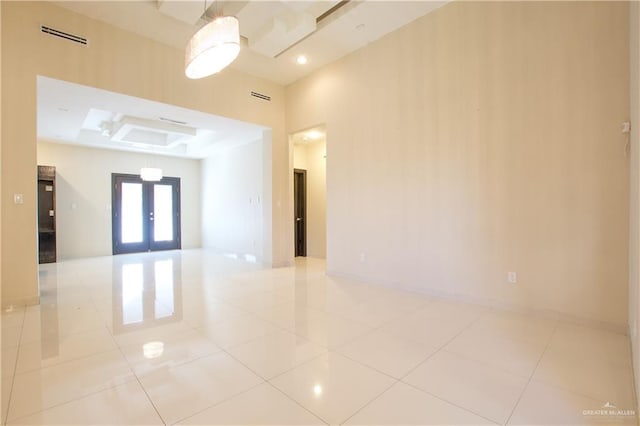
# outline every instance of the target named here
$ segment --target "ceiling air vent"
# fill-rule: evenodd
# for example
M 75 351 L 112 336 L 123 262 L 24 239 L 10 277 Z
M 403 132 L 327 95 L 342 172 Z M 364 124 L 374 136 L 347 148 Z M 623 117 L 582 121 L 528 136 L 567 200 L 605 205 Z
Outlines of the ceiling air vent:
M 257 92 L 251 91 L 251 96 L 264 100 L 269 101 L 271 101 L 271 97 L 267 95 L 262 94 Z
M 79 44 L 86 45 L 88 44 L 88 40 L 86 38 L 76 35 L 64 32 L 47 26 L 41 25 L 41 32 L 47 34 L 57 37 L 65 39 Z
M 169 118 L 163 117 L 159 117 L 158 116 L 159 120 L 167 122 L 174 124 L 181 125 L 187 125 L 187 122 L 175 120 Z

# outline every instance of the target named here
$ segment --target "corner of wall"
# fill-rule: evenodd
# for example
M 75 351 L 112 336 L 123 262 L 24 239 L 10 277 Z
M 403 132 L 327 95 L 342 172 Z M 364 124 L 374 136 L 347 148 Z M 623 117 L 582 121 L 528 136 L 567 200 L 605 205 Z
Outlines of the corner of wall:
M 13 307 L 22 307 L 38 305 L 40 304 L 40 299 L 39 295 L 34 297 L 16 298 L 3 298 L 1 306 L 3 310 L 9 309 Z
M 0 177 L 2 172 L 1 168 L 2 160 L 1 162 L 2 142 L 2 102 L 0 101 Z M 2 99 L 2 50 L 0 47 L 0 100 Z M 0 2 L 0 33 L 1 35 L 2 29 L 2 12 L 3 2 Z M 2 241 L 2 214 L 0 208 L 0 242 Z M 2 287 L 2 262 L 0 262 L 0 290 Z M 0 184 L 0 201 L 2 198 L 2 187 Z M 1 248 L 2 244 L 0 243 L 0 260 L 2 257 L 2 250 Z M 3 299 L 0 292 L 0 302 Z M 2 37 L 0 36 L 0 41 Z
M 640 338 L 638 331 L 640 320 L 640 2 L 630 2 L 629 46 L 630 50 L 630 117 L 631 124 L 630 144 L 631 148 L 630 181 L 629 239 L 629 286 L 628 290 L 629 306 L 629 318 L 628 323 L 632 354 L 636 394 L 636 407 L 640 407 Z

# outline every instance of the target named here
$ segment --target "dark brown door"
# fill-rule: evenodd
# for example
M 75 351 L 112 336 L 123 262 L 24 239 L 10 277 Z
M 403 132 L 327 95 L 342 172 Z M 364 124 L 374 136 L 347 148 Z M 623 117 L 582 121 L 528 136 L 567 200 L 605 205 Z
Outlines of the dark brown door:
M 306 170 L 294 169 L 294 214 L 295 226 L 295 256 L 306 256 L 307 247 L 306 240 Z

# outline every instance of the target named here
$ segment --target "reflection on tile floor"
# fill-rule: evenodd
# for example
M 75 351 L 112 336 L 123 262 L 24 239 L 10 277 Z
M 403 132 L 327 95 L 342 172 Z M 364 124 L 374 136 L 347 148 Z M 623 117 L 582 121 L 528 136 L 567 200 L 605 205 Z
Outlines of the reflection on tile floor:
M 269 269 L 199 250 L 188 250 L 85 259 L 40 266 L 41 305 L 7 310 L 2 315 L 2 424 L 275 424 L 446 424 L 451 425 L 504 424 L 523 425 L 636 424 L 629 338 L 611 332 L 389 289 L 325 275 L 323 260 L 298 258 L 294 268 Z M 619 413 L 615 416 L 602 415 L 604 411 Z

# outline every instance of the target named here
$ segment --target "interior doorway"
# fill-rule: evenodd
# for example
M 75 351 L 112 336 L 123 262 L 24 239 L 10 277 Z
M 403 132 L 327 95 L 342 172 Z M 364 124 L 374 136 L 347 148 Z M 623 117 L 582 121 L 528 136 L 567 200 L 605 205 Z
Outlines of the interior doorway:
M 317 126 L 310 129 L 295 133 L 290 136 L 292 154 L 293 188 L 292 194 L 294 238 L 292 242 L 294 246 L 294 255 L 316 258 L 326 258 L 326 160 L 327 162 L 326 130 L 324 126 Z
M 44 166 L 38 165 L 38 246 L 39 264 L 57 262 L 56 234 L 56 206 L 55 191 L 55 167 L 51 166 Z
M 306 183 L 306 170 L 298 169 L 294 169 L 294 191 L 295 243 L 295 257 L 301 256 L 305 257 L 307 253 L 306 226 L 306 192 L 307 188 Z
M 154 182 L 143 181 L 139 175 L 117 174 L 112 174 L 112 250 L 114 254 L 180 249 L 181 245 L 180 237 L 181 233 L 180 218 L 180 178 L 172 177 L 163 177 L 160 181 Z

